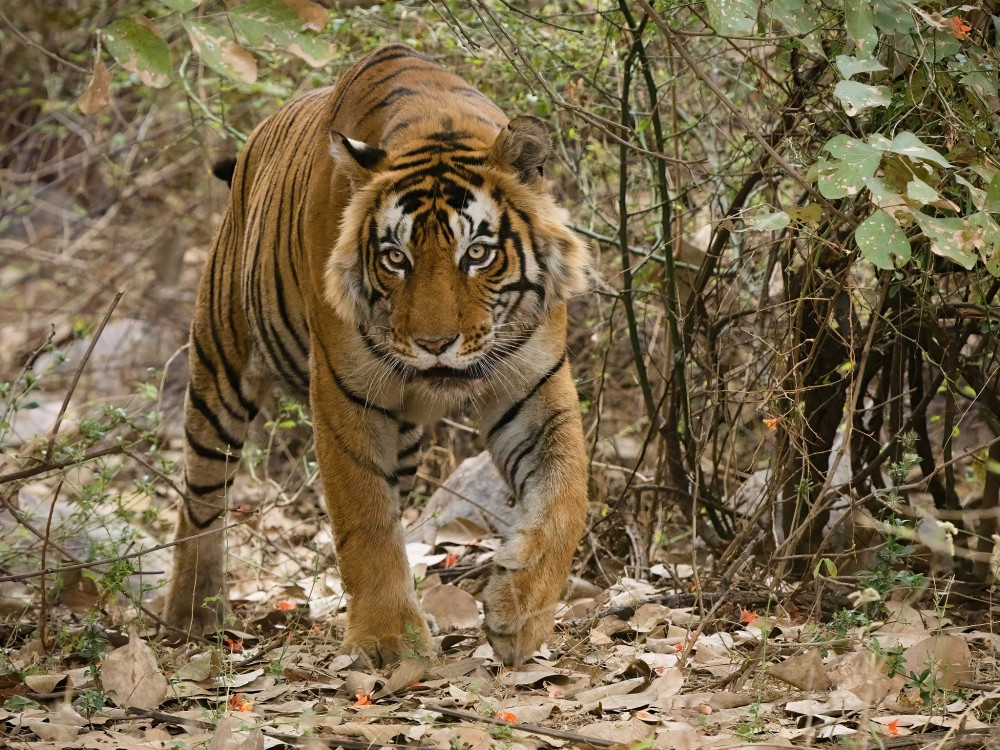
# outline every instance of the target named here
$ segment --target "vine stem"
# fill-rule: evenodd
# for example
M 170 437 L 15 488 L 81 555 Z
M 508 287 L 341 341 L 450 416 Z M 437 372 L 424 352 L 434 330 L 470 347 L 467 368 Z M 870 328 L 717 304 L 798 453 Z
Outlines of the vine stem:
M 651 425 L 657 425 L 657 412 L 643 357 L 634 307 L 631 262 L 628 238 L 628 146 L 621 144 L 619 150 L 619 239 L 622 262 L 622 277 L 623 285 L 621 297 L 626 317 L 629 338 L 638 381 L 641 389 L 648 419 Z M 633 42 L 623 62 L 621 104 L 621 119 L 622 127 L 631 130 L 629 102 L 631 85 L 631 70 L 638 53 L 645 18 L 634 33 Z
M 46 587 L 46 575 L 41 575 L 40 580 L 39 640 L 44 653 L 49 654 L 50 646 L 48 639 L 48 607 Z M 60 479 L 56 486 L 50 506 L 45 529 L 41 553 L 41 567 L 45 569 L 51 534 L 51 527 L 55 508 L 64 483 L 64 479 Z

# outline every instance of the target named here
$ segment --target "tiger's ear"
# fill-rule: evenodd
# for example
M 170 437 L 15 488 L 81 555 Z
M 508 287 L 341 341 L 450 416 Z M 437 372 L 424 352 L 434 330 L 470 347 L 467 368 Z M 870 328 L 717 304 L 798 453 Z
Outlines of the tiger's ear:
M 367 182 L 377 170 L 387 155 L 385 151 L 361 141 L 350 138 L 336 131 L 331 131 L 330 136 L 331 143 L 330 152 L 335 162 L 348 176 L 352 184 L 356 186 Z
M 514 171 L 522 183 L 526 183 L 542 174 L 542 166 L 551 152 L 551 143 L 543 121 L 533 116 L 520 116 L 510 121 L 507 126 L 498 135 L 491 148 L 490 155 L 491 160 L 498 165 Z

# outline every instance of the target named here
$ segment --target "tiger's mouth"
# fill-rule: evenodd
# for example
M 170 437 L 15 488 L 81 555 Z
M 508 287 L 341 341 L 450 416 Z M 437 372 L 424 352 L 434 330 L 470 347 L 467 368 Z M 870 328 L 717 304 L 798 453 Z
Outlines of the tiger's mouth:
M 424 369 L 412 369 L 412 378 L 416 379 L 437 381 L 458 380 L 480 380 L 486 377 L 488 373 L 487 368 L 477 362 L 468 367 L 461 369 L 443 365 L 437 365 Z

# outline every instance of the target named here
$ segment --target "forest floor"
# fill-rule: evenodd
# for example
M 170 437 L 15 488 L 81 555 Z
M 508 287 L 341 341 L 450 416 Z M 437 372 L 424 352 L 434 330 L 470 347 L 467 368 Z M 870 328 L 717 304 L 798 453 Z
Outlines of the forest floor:
M 497 663 L 481 631 L 481 594 L 499 537 L 482 518 L 482 509 L 497 505 L 494 525 L 502 528 L 503 498 L 469 482 L 408 509 L 411 570 L 435 630 L 433 658 L 414 657 L 383 671 L 338 650 L 346 602 L 335 564 L 331 531 L 313 484 L 314 466 L 286 458 L 308 450 L 308 430 L 295 423 L 294 409 L 267 422 L 257 441 L 276 458 L 241 473 L 233 491 L 229 531 L 232 625 L 213 640 L 169 647 L 158 638 L 155 616 L 171 559 L 157 543 L 169 539 L 175 512 L 162 508 L 167 486 L 145 493 L 131 456 L 106 456 L 100 469 L 77 467 L 75 476 L 38 478 L 19 485 L 17 517 L 0 525 L 6 560 L 0 584 L 0 660 L 0 736 L 10 748 L 197 748 L 244 750 L 282 746 L 467 748 L 618 747 L 629 748 L 804 747 L 832 743 L 860 747 L 987 747 L 1000 743 L 1000 635 L 995 630 L 999 605 L 929 582 L 867 617 L 878 597 L 859 585 L 797 588 L 774 575 L 745 553 L 720 577 L 680 531 L 669 555 L 636 578 L 590 534 L 558 610 L 554 637 L 526 663 L 510 670 Z M 92 488 L 104 472 L 109 478 L 101 497 L 86 506 L 58 499 L 60 484 Z M 45 583 L 32 574 L 40 545 L 62 565 Z M 175 423 L 158 458 L 170 461 L 179 442 Z M 126 568 L 121 557 L 147 549 Z M 86 559 L 86 574 L 70 562 Z M 270 472 L 286 463 L 280 479 Z

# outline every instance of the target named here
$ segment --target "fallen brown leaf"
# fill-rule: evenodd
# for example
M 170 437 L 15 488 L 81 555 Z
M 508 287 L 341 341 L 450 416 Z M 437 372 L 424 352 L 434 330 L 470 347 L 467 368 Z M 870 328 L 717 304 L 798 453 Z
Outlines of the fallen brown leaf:
M 454 585 L 446 584 L 430 588 L 423 594 L 422 605 L 425 611 L 433 617 L 439 628 L 443 631 L 464 629 L 477 627 L 479 623 L 479 612 L 477 604 L 472 595 Z
M 119 706 L 130 706 L 149 710 L 157 708 L 167 695 L 168 689 L 168 682 L 160 670 L 154 652 L 132 629 L 128 644 L 110 653 L 101 666 L 101 676 L 104 687 L 111 695 L 112 702 Z

